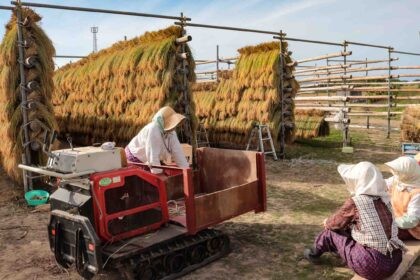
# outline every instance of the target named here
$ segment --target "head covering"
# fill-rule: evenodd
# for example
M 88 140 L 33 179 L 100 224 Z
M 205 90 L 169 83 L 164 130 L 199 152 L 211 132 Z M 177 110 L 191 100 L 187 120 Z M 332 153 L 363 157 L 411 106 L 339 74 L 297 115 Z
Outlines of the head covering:
M 359 162 L 361 163 L 351 165 L 347 164 L 340 164 L 338 167 L 338 171 L 345 183 L 349 191 L 353 196 L 364 195 L 377 196 L 381 198 L 385 203 L 389 203 L 389 196 L 387 192 L 386 184 L 383 178 L 381 173 L 372 163 L 368 162 Z
M 391 161 L 384 164 L 389 167 L 393 173 L 394 177 L 401 186 L 401 187 L 420 188 L 420 167 L 415 159 L 408 156 L 403 156 Z
M 160 110 L 153 116 L 153 121 L 157 122 L 162 133 L 165 132 L 169 131 L 173 129 L 181 123 L 185 118 L 186 117 L 182 115 L 175 112 L 171 107 L 167 106 L 160 108 Z

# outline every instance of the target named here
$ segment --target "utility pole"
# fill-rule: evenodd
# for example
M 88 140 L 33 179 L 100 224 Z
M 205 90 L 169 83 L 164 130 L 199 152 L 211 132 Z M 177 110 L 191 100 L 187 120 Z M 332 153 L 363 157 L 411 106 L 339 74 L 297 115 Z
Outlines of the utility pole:
M 97 38 L 98 28 L 97 26 L 93 26 L 92 28 L 91 26 L 91 32 L 93 35 L 93 48 L 92 52 L 95 53 L 97 52 Z

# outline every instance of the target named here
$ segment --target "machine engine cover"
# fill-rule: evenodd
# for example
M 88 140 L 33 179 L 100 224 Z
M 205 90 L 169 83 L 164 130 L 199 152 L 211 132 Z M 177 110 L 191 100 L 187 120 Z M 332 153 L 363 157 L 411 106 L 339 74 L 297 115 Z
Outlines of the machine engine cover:
M 92 182 L 92 193 L 94 200 L 94 207 L 96 231 L 99 237 L 104 241 L 111 242 L 135 236 L 152 231 L 157 229 L 169 221 L 169 217 L 167 205 L 166 186 L 164 181 L 155 175 L 135 166 L 114 170 L 92 174 L 90 178 Z
M 122 163 L 120 151 L 120 148 L 116 148 L 109 150 L 105 150 L 100 147 L 87 146 L 89 147 L 81 147 L 70 149 L 57 150 L 52 152 L 57 157 L 50 157 L 47 164 L 48 168 L 61 173 L 76 173 L 91 170 L 97 172 L 107 171 L 117 169 L 122 167 Z

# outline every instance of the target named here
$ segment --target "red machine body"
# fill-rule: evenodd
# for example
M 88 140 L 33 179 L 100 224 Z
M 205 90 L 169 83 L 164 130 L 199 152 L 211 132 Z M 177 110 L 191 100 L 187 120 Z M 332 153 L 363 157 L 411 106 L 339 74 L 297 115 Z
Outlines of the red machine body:
M 197 166 L 196 170 L 164 166 L 160 167 L 164 170 L 165 176 L 156 175 L 144 170 L 145 165 L 132 163 L 127 167 L 115 170 L 95 173 L 90 176 L 90 190 L 78 181 L 64 183 L 56 192 L 52 201 L 53 208 L 49 225 L 49 241 L 56 260 L 61 266 L 68 268 L 74 263 L 79 274 L 86 279 L 90 279 L 108 266 L 118 269 L 123 269 L 123 273 L 132 273 L 127 279 L 174 279 L 202 266 L 229 253 L 229 236 L 211 227 L 232 218 L 251 211 L 262 212 L 266 210 L 266 193 L 264 155 L 257 152 L 225 150 L 209 148 L 199 148 L 196 152 Z
M 102 241 L 111 241 L 111 242 L 136 236 L 159 228 L 169 221 L 165 184 L 159 177 L 136 166 L 131 166 L 121 169 L 105 172 L 96 173 L 91 176 L 94 214 L 96 232 Z

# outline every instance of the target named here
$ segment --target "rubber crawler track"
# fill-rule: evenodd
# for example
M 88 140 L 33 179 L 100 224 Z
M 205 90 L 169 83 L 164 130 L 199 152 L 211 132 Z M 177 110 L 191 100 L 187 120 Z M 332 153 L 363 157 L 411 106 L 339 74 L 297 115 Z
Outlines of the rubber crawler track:
M 119 269 L 126 279 L 131 280 L 168 280 L 178 278 L 186 274 L 228 254 L 230 251 L 230 241 L 228 236 L 218 230 L 210 229 L 206 229 L 193 236 L 185 236 L 169 242 L 161 244 L 147 252 L 142 253 L 118 264 Z

